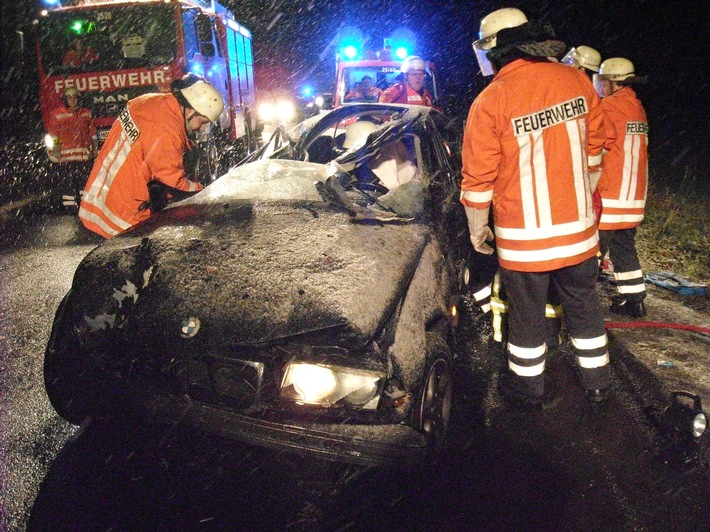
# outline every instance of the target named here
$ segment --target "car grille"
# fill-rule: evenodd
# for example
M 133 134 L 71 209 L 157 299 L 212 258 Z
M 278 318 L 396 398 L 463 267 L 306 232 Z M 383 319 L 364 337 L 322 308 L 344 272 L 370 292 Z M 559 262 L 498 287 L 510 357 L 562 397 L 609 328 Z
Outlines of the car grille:
M 264 376 L 264 363 L 213 356 L 205 356 L 198 359 L 178 362 L 164 369 L 164 373 L 174 384 L 178 384 L 181 392 L 198 401 L 229 406 L 241 410 L 248 408 L 253 405 L 258 398 L 261 390 Z

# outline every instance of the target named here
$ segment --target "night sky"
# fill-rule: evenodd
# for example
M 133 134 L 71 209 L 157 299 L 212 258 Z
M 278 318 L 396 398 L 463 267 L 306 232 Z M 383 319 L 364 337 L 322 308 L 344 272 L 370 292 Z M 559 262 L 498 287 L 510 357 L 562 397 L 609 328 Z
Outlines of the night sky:
M 476 37 L 481 17 L 500 7 L 519 7 L 530 17 L 552 23 L 558 37 L 570 47 L 585 44 L 600 50 L 603 58 L 619 56 L 633 60 L 638 75 L 648 75 L 648 84 L 637 91 L 649 114 L 651 149 L 679 167 L 687 164 L 702 165 L 703 179 L 709 180 L 707 151 L 710 129 L 707 110 L 708 96 L 709 21 L 707 2 L 700 0 L 589 0 L 561 2 L 521 1 L 515 2 L 406 0 L 350 1 L 336 0 L 226 0 L 239 21 L 252 30 L 256 68 L 284 66 L 291 75 L 285 82 L 293 88 L 309 83 L 321 91 L 331 91 L 334 77 L 334 38 L 342 26 L 359 27 L 374 46 L 379 47 L 385 37 L 399 27 L 406 27 L 417 34 L 418 53 L 436 64 L 443 77 L 446 92 L 460 96 L 462 115 L 476 95 L 488 82 L 479 73 L 470 42 Z M 31 115 L 37 96 L 18 79 L 17 69 L 8 55 L 13 46 L 4 47 L 2 66 L 3 100 L 2 117 L 21 116 L 33 120 Z M 12 44 L 18 23 L 33 19 L 39 0 L 20 0 L 2 3 L 2 30 L 5 42 Z M 3 139 L 17 135 L 17 119 L 3 125 Z

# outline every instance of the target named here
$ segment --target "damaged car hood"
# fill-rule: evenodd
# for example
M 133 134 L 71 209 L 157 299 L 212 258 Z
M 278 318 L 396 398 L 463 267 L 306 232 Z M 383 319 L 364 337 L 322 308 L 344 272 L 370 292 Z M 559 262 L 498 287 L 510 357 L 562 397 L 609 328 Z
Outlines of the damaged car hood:
M 363 346 L 372 338 L 395 307 L 418 262 L 429 233 L 424 224 L 354 223 L 351 215 L 321 200 L 313 183 L 325 179 L 325 166 L 293 161 L 263 161 L 236 168 L 202 192 L 158 214 L 132 230 L 102 244 L 85 258 L 76 273 L 72 297 L 74 321 L 90 332 L 119 328 L 136 342 L 149 337 L 150 343 L 166 346 L 192 335 L 212 345 L 257 345 L 329 328 Z M 245 190 L 263 188 L 254 198 Z M 186 322 L 194 327 L 186 332 Z

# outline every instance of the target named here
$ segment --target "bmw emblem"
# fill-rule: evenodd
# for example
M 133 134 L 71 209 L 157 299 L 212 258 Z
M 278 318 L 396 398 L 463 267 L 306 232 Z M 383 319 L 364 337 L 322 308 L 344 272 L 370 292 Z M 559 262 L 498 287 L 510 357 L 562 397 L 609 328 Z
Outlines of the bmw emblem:
M 193 317 L 189 317 L 182 321 L 180 333 L 181 337 L 186 338 L 191 338 L 195 336 L 198 332 L 200 328 L 200 322 L 199 318 Z

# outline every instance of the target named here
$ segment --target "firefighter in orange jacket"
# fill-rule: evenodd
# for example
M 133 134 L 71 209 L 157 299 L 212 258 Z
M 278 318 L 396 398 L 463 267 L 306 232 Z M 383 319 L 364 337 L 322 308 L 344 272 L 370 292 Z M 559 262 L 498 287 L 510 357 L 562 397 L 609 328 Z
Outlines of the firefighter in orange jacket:
M 400 69 L 403 79 L 387 89 L 379 96 L 379 103 L 395 103 L 426 106 L 433 107 L 433 99 L 430 93 L 424 88 L 427 72 L 426 62 L 420 56 L 408 56 L 403 62 Z
M 585 73 L 589 78 L 591 83 L 591 76 L 597 73 L 601 62 L 601 54 L 594 48 L 584 45 L 571 48 L 563 58 L 561 62 Z M 597 188 L 598 181 L 601 172 L 601 168 L 593 175 L 589 175 L 592 181 L 593 201 L 596 221 L 598 226 L 600 220 L 602 207 L 601 196 Z M 609 134 L 609 129 L 605 121 L 605 129 Z
M 155 180 L 180 191 L 197 191 L 203 188 L 201 184 L 187 179 L 183 165 L 183 155 L 190 145 L 189 136 L 218 119 L 224 108 L 223 98 L 212 85 L 198 77 L 187 75 L 170 94 L 146 94 L 130 100 L 113 125 L 95 163 L 84 190 L 79 213 L 80 218 L 85 227 L 108 239 L 151 216 L 148 182 Z
M 646 294 L 643 275 L 635 245 L 636 230 L 643 220 L 647 193 L 648 165 L 647 149 L 648 143 L 648 123 L 645 111 L 631 84 L 644 82 L 645 78 L 636 76 L 633 63 L 626 58 L 610 58 L 602 63 L 593 83 L 602 98 L 601 106 L 605 115 L 607 127 L 612 129 L 602 172 L 598 187 L 602 198 L 602 211 L 599 229 L 602 254 L 608 250 L 613 269 L 618 293 L 612 300 L 610 312 L 642 318 L 646 313 L 644 301 Z
M 550 284 L 559 296 L 570 340 L 577 356 L 583 388 L 591 402 L 605 399 L 610 382 L 607 338 L 596 288 L 598 240 L 593 208 L 589 172 L 600 164 L 605 135 L 599 98 L 584 74 L 547 58 L 561 55 L 565 44 L 556 40 L 551 27 L 529 20 L 522 11 L 510 7 L 492 12 L 481 21 L 480 38 L 473 44 L 483 75 L 496 75 L 490 85 L 480 93 L 469 110 L 462 151 L 463 175 L 461 198 L 468 218 L 471 240 L 475 250 L 488 255 L 494 251 L 488 244 L 494 237 L 489 225 L 489 211 L 492 204 L 501 280 L 509 299 L 507 355 L 509 371 L 500 376 L 499 388 L 505 396 L 528 405 L 539 405 L 551 397 L 545 386 L 546 339 L 545 308 Z

